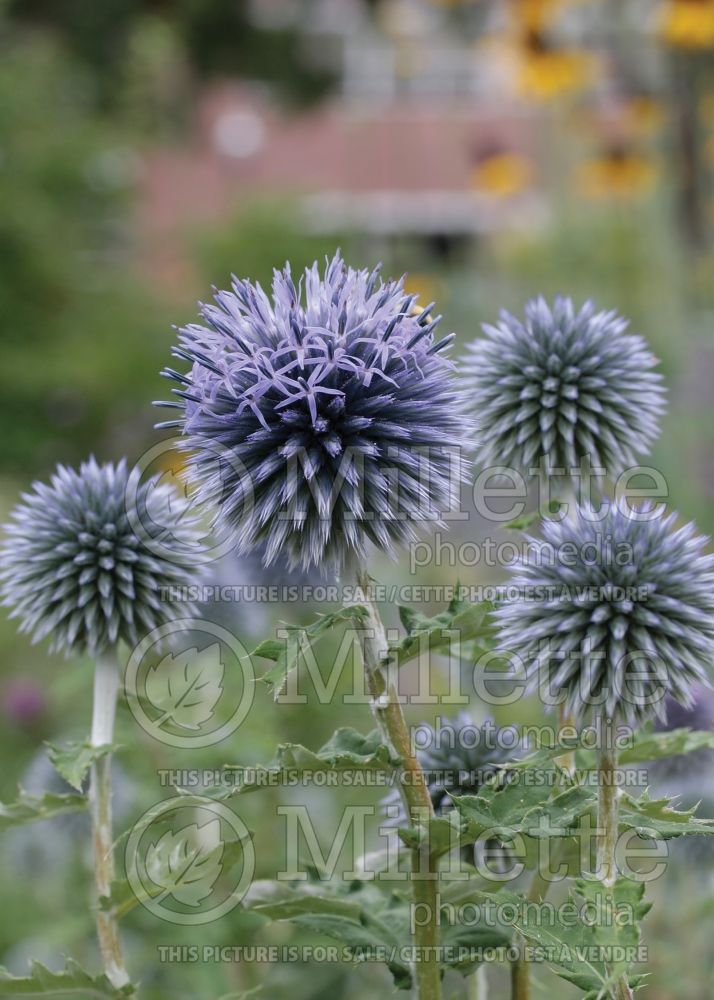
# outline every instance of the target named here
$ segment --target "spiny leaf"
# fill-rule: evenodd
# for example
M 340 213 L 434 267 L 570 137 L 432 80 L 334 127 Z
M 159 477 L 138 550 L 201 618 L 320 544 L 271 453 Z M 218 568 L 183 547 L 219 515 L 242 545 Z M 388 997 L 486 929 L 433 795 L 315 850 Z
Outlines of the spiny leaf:
M 118 746 L 109 744 L 94 746 L 86 742 L 69 742 L 63 748 L 48 743 L 48 757 L 58 773 L 67 783 L 78 791 L 81 791 L 84 780 L 91 765 L 105 755 L 115 752 Z
M 581 879 L 577 881 L 568 898 L 571 908 L 554 907 L 549 902 L 537 903 L 513 892 L 501 892 L 496 899 L 508 903 L 515 914 L 514 925 L 535 949 L 538 956 L 548 961 L 559 975 L 585 992 L 587 1000 L 602 1000 L 611 996 L 610 988 L 616 979 L 626 972 L 631 987 L 636 988 L 643 977 L 629 973 L 628 951 L 637 947 L 640 939 L 639 923 L 650 907 L 643 901 L 644 884 L 618 878 L 610 894 L 601 882 Z M 571 913 L 587 913 L 588 921 L 571 919 Z
M 88 803 L 86 796 L 72 793 L 67 794 L 47 793 L 40 796 L 30 795 L 21 789 L 17 799 L 11 803 L 0 803 L 0 832 L 11 827 L 37 821 L 48 819 L 58 815 L 86 810 Z
M 714 731 L 699 731 L 686 728 L 679 728 L 665 732 L 646 731 L 637 733 L 632 747 L 622 750 L 619 755 L 619 763 L 623 764 L 639 763 L 694 752 L 703 749 L 714 749 Z
M 381 735 L 377 729 L 364 736 L 348 726 L 337 730 L 326 744 L 316 752 L 299 744 L 285 743 L 278 746 L 273 761 L 266 765 L 248 768 L 227 766 L 234 777 L 227 787 L 218 788 L 214 796 L 222 799 L 237 794 L 254 791 L 288 782 L 298 773 L 309 774 L 336 771 L 389 772 L 399 765 L 401 758 L 393 753 L 382 741 Z
M 359 960 L 378 960 L 388 965 L 397 988 L 407 989 L 411 986 L 410 961 L 412 943 L 410 932 L 411 902 L 407 891 L 384 890 L 374 883 L 361 882 L 351 883 L 328 881 L 318 885 L 288 885 L 283 882 L 255 882 L 244 899 L 245 908 L 274 920 L 286 920 L 339 941 Z M 476 949 L 508 945 L 512 936 L 511 928 L 497 921 L 475 920 L 467 927 L 451 924 L 445 914 L 443 919 L 441 936 L 444 949 L 440 956 L 443 966 L 458 969 L 464 973 L 470 971 L 480 956 Z
M 445 610 L 432 617 L 428 617 L 416 609 L 405 605 L 398 605 L 400 619 L 408 635 L 390 643 L 386 660 L 402 666 L 426 650 L 432 651 L 447 648 L 455 642 L 461 643 L 478 638 L 488 638 L 493 634 L 490 619 L 493 604 L 488 601 L 475 604 L 455 596 Z
M 624 792 L 620 803 L 619 820 L 620 829 L 633 829 L 641 836 L 648 839 L 671 839 L 686 835 L 714 835 L 714 820 L 695 817 L 696 808 L 679 811 L 672 807 L 673 798 L 665 797 L 652 799 L 646 791 L 640 798 L 636 799 Z
M 53 972 L 37 961 L 32 961 L 29 976 L 12 976 L 5 967 L 0 966 L 0 996 L 14 997 L 23 996 L 43 996 L 64 997 L 68 1000 L 74 1000 L 78 997 L 108 998 L 115 999 L 135 995 L 135 987 L 129 983 L 120 988 L 114 987 L 105 975 L 92 976 L 83 969 L 73 959 L 67 959 L 64 968 L 61 972 Z
M 284 690 L 287 679 L 291 672 L 297 668 L 301 654 L 311 643 L 338 625 L 349 622 L 363 628 L 367 612 L 366 606 L 357 604 L 349 606 L 321 616 L 314 622 L 307 626 L 283 625 L 287 635 L 284 639 L 269 639 L 262 642 L 253 650 L 251 655 L 265 658 L 274 662 L 275 666 L 269 669 L 260 679 L 272 689 L 276 699 Z

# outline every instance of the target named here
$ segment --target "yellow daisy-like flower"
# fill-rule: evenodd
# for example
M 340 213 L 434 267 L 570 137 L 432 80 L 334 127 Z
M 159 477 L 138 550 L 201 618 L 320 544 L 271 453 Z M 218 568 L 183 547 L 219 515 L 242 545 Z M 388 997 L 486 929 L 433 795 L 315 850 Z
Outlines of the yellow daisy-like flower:
M 706 49 L 714 47 L 714 0 L 671 0 L 662 7 L 660 31 L 661 36 L 670 46 L 691 49 Z
M 582 163 L 576 172 L 576 187 L 579 193 L 589 198 L 630 198 L 645 195 L 651 191 L 655 183 L 657 171 L 654 163 L 645 155 L 616 146 L 598 156 Z
M 474 188 L 481 192 L 498 197 L 509 197 L 520 193 L 532 183 L 533 177 L 532 165 L 525 156 L 515 153 L 501 153 L 486 157 L 478 162 L 472 171 L 472 183 Z
M 545 101 L 579 91 L 586 85 L 593 75 L 593 63 L 586 54 L 575 50 L 563 50 L 527 54 L 521 70 L 519 91 L 525 96 Z
M 519 83 L 519 89 L 522 95 L 540 101 L 545 101 L 581 90 L 594 77 L 594 60 L 587 52 L 575 49 L 559 49 L 551 46 L 540 31 L 530 30 L 525 33 L 520 49 L 521 65 Z

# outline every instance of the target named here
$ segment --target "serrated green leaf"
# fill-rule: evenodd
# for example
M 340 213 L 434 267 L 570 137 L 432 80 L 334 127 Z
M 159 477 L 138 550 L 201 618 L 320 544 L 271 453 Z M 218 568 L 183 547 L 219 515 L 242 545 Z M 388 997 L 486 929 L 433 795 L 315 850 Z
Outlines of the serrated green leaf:
M 400 667 L 426 651 L 434 651 L 447 648 L 455 642 L 462 643 L 479 638 L 490 638 L 494 632 L 489 618 L 494 605 L 488 601 L 475 604 L 455 596 L 445 610 L 430 618 L 414 608 L 404 605 L 397 605 L 402 625 L 407 630 L 407 635 L 390 642 L 386 662 L 396 662 Z
M 78 791 L 82 791 L 82 786 L 87 773 L 92 764 L 100 758 L 116 751 L 117 745 L 107 744 L 96 747 L 86 742 L 69 742 L 63 748 L 48 743 L 48 757 L 55 769 L 66 782 Z
M 407 989 L 412 984 L 409 968 L 413 942 L 410 935 L 411 900 L 407 889 L 402 885 L 403 892 L 381 888 L 375 883 L 350 883 L 329 881 L 323 884 L 291 885 L 281 882 L 255 882 L 242 903 L 245 908 L 274 920 L 286 920 L 339 941 L 359 959 L 381 961 L 389 967 L 397 987 Z M 498 947 L 509 943 L 512 936 L 511 928 L 499 921 L 475 920 L 467 926 L 451 924 L 445 912 L 441 926 L 442 966 L 457 969 L 466 975 L 477 962 L 477 949 Z
M 316 621 L 306 626 L 283 625 L 287 635 L 285 639 L 270 639 L 262 641 L 250 654 L 273 661 L 275 665 L 259 678 L 272 689 L 276 698 L 283 692 L 288 677 L 293 670 L 297 668 L 301 654 L 312 642 L 339 625 L 350 622 L 360 627 L 364 625 L 367 611 L 364 605 L 359 604 L 341 608 L 334 612 L 320 616 Z
M 649 839 L 672 839 L 687 835 L 714 835 L 714 820 L 695 817 L 696 808 L 681 810 L 673 809 L 671 798 L 667 797 L 652 799 L 647 791 L 637 799 L 623 792 L 619 809 L 619 830 L 635 830 L 641 837 Z
M 643 900 L 644 884 L 619 878 L 610 893 L 600 881 L 578 879 L 567 898 L 572 907 L 554 907 L 548 903 L 537 903 L 513 892 L 499 892 L 498 901 L 507 902 L 514 917 L 513 925 L 535 950 L 530 957 L 547 961 L 560 977 L 572 983 L 585 992 L 587 1000 L 609 1000 L 614 982 L 625 973 L 631 987 L 635 989 L 643 977 L 630 971 L 629 957 L 640 941 L 639 923 L 650 907 Z M 572 915 L 587 913 L 587 922 Z
M 120 988 L 114 987 L 104 974 L 94 976 L 84 970 L 73 959 L 66 959 L 65 968 L 60 972 L 53 972 L 40 963 L 32 961 L 29 976 L 12 976 L 5 967 L 0 966 L 0 996 L 14 997 L 25 996 L 43 996 L 64 997 L 68 1000 L 74 1000 L 78 997 L 109 998 L 113 999 L 134 996 L 136 991 L 134 985 L 128 984 Z
M 401 758 L 393 753 L 382 741 L 381 735 L 377 729 L 365 735 L 349 727 L 345 727 L 337 730 L 323 747 L 315 752 L 299 744 L 287 743 L 279 745 L 273 760 L 269 764 L 247 768 L 228 765 L 226 769 L 232 776 L 231 781 L 214 792 L 208 790 L 207 794 L 221 799 L 286 783 L 294 779 L 297 774 L 303 774 L 348 771 L 389 772 L 399 765 Z
M 71 793 L 66 794 L 46 793 L 40 796 L 30 795 L 21 789 L 17 799 L 11 803 L 0 803 L 0 832 L 9 828 L 27 823 L 49 819 L 54 816 L 86 810 L 88 804 L 87 796 Z
M 633 746 L 619 752 L 619 763 L 623 765 L 650 761 L 695 752 L 702 749 L 714 749 L 714 731 L 698 731 L 687 728 L 681 728 L 664 732 L 645 731 L 636 733 Z

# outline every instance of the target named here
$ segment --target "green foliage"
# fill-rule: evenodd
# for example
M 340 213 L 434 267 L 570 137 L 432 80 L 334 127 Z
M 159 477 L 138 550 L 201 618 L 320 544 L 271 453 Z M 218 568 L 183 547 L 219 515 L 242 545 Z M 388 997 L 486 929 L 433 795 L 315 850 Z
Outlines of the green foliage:
M 275 786 L 293 780 L 297 774 L 310 775 L 341 771 L 390 772 L 401 762 L 382 741 L 380 734 L 376 729 L 366 736 L 350 728 L 339 728 L 319 751 L 312 751 L 301 745 L 288 743 L 279 745 L 273 761 L 267 765 L 248 768 L 231 767 L 237 783 L 237 788 L 222 789 L 218 794 L 218 798 L 227 798 L 236 793 L 253 791 Z
M 129 983 L 120 988 L 115 988 L 105 975 L 92 976 L 83 969 L 73 959 L 67 959 L 64 969 L 60 972 L 53 972 L 37 961 L 31 962 L 30 976 L 13 976 L 0 965 L 0 996 L 16 997 L 21 996 L 52 996 L 72 1000 L 76 997 L 86 997 L 115 1000 L 134 995 L 135 987 Z
M 548 961 L 560 976 L 580 988 L 585 994 L 584 1000 L 605 1000 L 612 995 L 611 989 L 618 978 L 627 973 L 631 964 L 640 940 L 639 923 L 649 910 L 649 905 L 644 902 L 644 885 L 620 878 L 610 891 L 597 881 L 577 879 L 567 898 L 573 909 L 553 908 L 547 903 L 537 903 L 512 893 L 499 894 L 499 898 L 512 904 L 518 914 L 513 924 L 534 949 L 534 957 Z M 637 988 L 642 976 L 629 976 L 630 987 Z M 587 915 L 587 919 L 574 919 L 575 913 Z
M 102 440 L 122 422 L 136 424 L 136 412 L 146 412 L 145 430 L 153 422 L 148 405 L 162 356 L 161 323 L 152 301 L 130 272 L 120 218 L 126 215 L 136 158 L 124 135 L 91 114 L 85 77 L 50 40 L 35 35 L 17 36 L 10 32 L 0 43 L 0 133 L 3 137 L 0 200 L 4 207 L 0 224 L 0 328 L 3 332 L 3 366 L 0 375 L 0 416 L 4 429 L 1 449 L 5 470 L 18 469 L 24 474 L 57 461 L 84 459 L 89 451 L 102 451 Z
M 618 758 L 621 765 L 651 761 L 694 752 L 703 749 L 714 749 L 714 731 L 698 731 L 687 728 L 682 728 L 661 732 L 655 732 L 649 726 L 636 734 L 632 746 L 621 751 Z
M 116 751 L 117 746 L 108 744 L 96 747 L 86 742 L 72 742 L 63 747 L 57 747 L 48 743 L 48 758 L 62 778 L 80 793 L 85 778 L 92 764 L 101 758 Z
M 342 248 L 346 261 L 350 261 L 350 238 L 348 234 L 323 235 L 306 232 L 304 222 L 299 217 L 294 203 L 285 199 L 266 199 L 244 209 L 239 217 L 220 229 L 197 231 L 194 238 L 195 256 L 205 287 L 214 284 L 226 288 L 233 273 L 242 278 L 249 275 L 266 289 L 270 287 L 274 270 L 289 260 L 293 274 L 299 275 L 304 268 L 333 255 L 337 246 Z
M 489 617 L 494 605 L 487 601 L 475 604 L 455 596 L 444 611 L 430 617 L 415 609 L 404 605 L 398 605 L 400 620 L 407 633 L 405 637 L 390 642 L 387 660 L 394 660 L 400 667 L 424 653 L 447 649 L 475 639 L 487 640 L 492 637 L 493 631 Z
M 87 809 L 87 797 L 77 794 L 64 794 L 46 793 L 40 796 L 29 795 L 21 789 L 18 797 L 13 803 L 0 803 L 0 832 L 11 827 L 52 818 L 59 815 L 81 811 Z
M 262 642 L 253 650 L 251 655 L 274 661 L 275 665 L 260 677 L 273 691 L 276 698 L 283 693 L 289 674 L 298 667 L 301 654 L 310 646 L 311 642 L 329 632 L 337 625 L 344 623 L 351 623 L 357 628 L 364 627 L 366 608 L 362 605 L 353 605 L 321 616 L 314 622 L 307 626 L 283 625 L 287 635 L 284 639 L 269 639 Z
M 366 882 L 339 882 L 299 884 L 266 881 L 254 883 L 245 904 L 247 908 L 273 921 L 287 920 L 301 927 L 339 941 L 355 961 L 380 961 L 387 964 L 397 988 L 409 989 L 411 985 L 410 957 L 412 949 L 410 933 L 410 901 L 408 891 L 398 891 Z M 442 926 L 441 943 L 441 963 L 444 969 L 455 968 L 467 975 L 479 961 L 478 949 L 508 946 L 513 933 L 505 923 L 497 921 L 475 920 L 467 926 L 450 923 L 445 914 Z
M 696 807 L 686 810 L 679 810 L 672 808 L 673 798 L 663 797 L 652 799 L 647 791 L 637 800 L 624 792 L 620 803 L 619 822 L 621 830 L 633 829 L 640 837 L 651 839 L 662 839 L 666 840 L 692 834 L 707 835 L 714 835 L 714 819 L 703 819 L 695 816 Z

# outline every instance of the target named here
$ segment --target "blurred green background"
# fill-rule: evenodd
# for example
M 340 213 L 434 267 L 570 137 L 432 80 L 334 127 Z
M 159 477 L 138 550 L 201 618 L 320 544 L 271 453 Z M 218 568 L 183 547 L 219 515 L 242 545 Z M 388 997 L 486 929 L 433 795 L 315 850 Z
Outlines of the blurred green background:
M 196 302 L 237 274 L 269 283 L 272 269 L 290 259 L 294 271 L 341 246 L 348 261 L 364 267 L 381 258 L 389 274 L 409 272 L 408 287 L 437 305 L 462 345 L 503 307 L 518 311 L 532 294 L 563 292 L 625 313 L 662 361 L 671 401 L 652 463 L 666 475 L 672 505 L 709 534 L 714 526 L 714 424 L 711 401 L 714 359 L 714 5 L 706 0 L 371 0 L 0 0 L 0 460 L 0 509 L 4 516 L 21 490 L 62 462 L 139 456 L 160 438 L 150 401 L 166 394 L 159 375 L 174 337 L 171 325 L 193 321 Z M 266 927 L 236 911 L 218 923 L 186 930 L 162 923 L 138 907 L 126 922 L 128 959 L 148 998 L 214 998 L 261 983 L 270 999 L 391 996 L 390 979 L 377 968 L 159 964 L 158 944 L 275 942 L 297 939 L 289 924 Z M 96 967 L 89 899 L 88 842 L 40 827 L 36 842 L 4 844 L 0 894 L 7 919 L 0 930 L 0 961 L 19 973 L 30 954 L 56 966 L 69 953 Z M 27 643 L 3 617 L 0 679 L 1 798 L 41 772 L 41 742 L 83 738 L 90 712 L 91 664 L 62 661 Z M 261 687 L 251 716 L 229 745 L 191 753 L 160 746 L 138 731 L 125 706 L 119 718 L 120 766 L 127 785 L 126 824 L 161 796 L 156 768 L 266 761 L 282 739 L 319 746 L 338 723 L 370 728 L 366 710 L 319 706 L 277 706 Z M 646 925 L 652 1000 L 703 1000 L 711 996 L 714 889 L 711 861 L 684 857 L 654 894 L 658 904 Z M 258 876 L 273 876 L 280 863 L 275 793 L 250 797 L 241 813 L 261 844 Z M 344 802 L 339 795 L 313 790 L 309 805 L 328 831 Z M 428 573 L 429 583 L 483 582 L 475 570 L 446 567 Z M 535 996 L 573 997 L 577 992 L 539 968 Z M 259 639 L 249 610 L 236 608 L 234 628 L 247 641 Z M 270 608 L 261 620 L 266 633 L 280 617 L 308 617 L 312 609 Z M 385 582 L 406 582 L 406 568 L 377 564 L 374 573 Z M 505 971 L 491 972 L 493 996 L 505 995 Z M 462 983 L 454 977 L 446 995 L 464 996 Z M 534 711 L 519 705 L 519 722 Z

